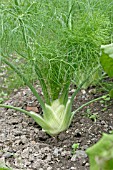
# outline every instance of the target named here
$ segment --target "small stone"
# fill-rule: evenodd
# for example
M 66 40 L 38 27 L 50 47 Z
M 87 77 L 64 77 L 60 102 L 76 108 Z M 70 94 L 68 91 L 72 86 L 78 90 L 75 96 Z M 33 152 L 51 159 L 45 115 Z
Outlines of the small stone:
M 105 121 L 101 121 L 101 124 L 104 125 L 107 123 Z
M 86 163 L 85 166 L 88 167 L 89 167 L 89 163 Z
M 22 155 L 21 153 L 22 158 L 29 158 L 29 152 L 28 148 L 27 148 L 23 150 Z
M 76 167 L 71 167 L 70 170 L 77 170 Z
M 42 131 L 40 132 L 38 137 L 40 141 L 46 141 L 48 139 L 48 135 L 44 132 Z
M 85 151 L 79 150 L 77 150 L 75 154 L 72 156 L 71 161 L 76 161 L 77 157 L 78 159 L 85 158 L 87 157 L 87 153 L 86 155 Z
M 21 140 L 17 140 L 13 143 L 15 144 L 11 146 L 15 147 L 15 145 L 19 145 L 21 142 Z
M 77 157 L 76 155 L 73 155 L 71 159 L 71 161 L 75 162 Z
M 96 89 L 90 89 L 88 92 L 91 94 L 96 94 Z
M 27 143 L 27 139 L 25 135 L 22 135 L 21 138 L 21 140 L 23 144 Z
M 83 99 L 87 98 L 83 95 L 82 98 Z
M 26 166 L 28 166 L 32 163 L 26 160 L 25 161 Z
M 32 167 L 38 170 L 40 167 L 40 160 L 37 160 L 37 161 L 33 163 Z M 42 170 L 43 170 L 43 169 L 42 168 Z
M 67 136 L 63 133 L 60 133 L 58 137 L 62 142 L 66 137 Z
M 31 141 L 31 144 L 34 145 L 37 143 L 35 141 Z
M 8 152 L 6 153 L 5 153 L 2 155 L 6 158 L 9 158 L 13 156 L 15 154 Z
M 51 161 L 51 154 L 48 154 L 46 159 L 47 161 Z
M 1 157 L 0 160 L 0 164 L 6 165 L 5 164 L 5 157 Z
M 106 128 L 109 126 L 106 124 L 103 126 Z
M 0 133 L 0 142 L 2 142 L 6 141 L 6 136 L 3 132 L 1 135 Z
M 34 157 L 37 157 L 39 154 L 38 153 L 34 153 Z
M 48 167 L 47 170 L 52 170 L 52 167 Z
M 62 152 L 63 148 L 59 148 L 59 152 Z
M 84 166 L 86 164 L 86 160 L 84 159 L 83 158 L 81 165 Z
M 66 154 L 66 151 L 62 151 L 64 152 L 61 152 L 61 156 L 63 156 L 63 158 Z
M 81 90 L 82 94 L 86 94 L 86 91 L 85 90 Z
M 88 147 L 88 145 L 85 145 L 81 147 L 82 150 L 86 150 Z
M 75 137 L 81 137 L 82 133 L 78 130 L 80 129 L 76 129 L 75 133 Z
M 75 89 L 71 89 L 70 92 L 70 94 L 73 94 L 75 91 Z
M 15 94 L 17 91 L 18 93 L 18 89 L 14 89 Z
M 33 155 L 29 155 L 29 160 L 30 162 L 34 161 L 34 156 Z
M 61 152 L 61 156 L 63 156 L 63 157 L 67 155 L 70 155 L 72 153 L 69 151 L 63 151 Z
M 53 152 L 53 156 L 54 154 L 57 158 L 59 154 L 59 149 L 57 148 L 55 148 Z

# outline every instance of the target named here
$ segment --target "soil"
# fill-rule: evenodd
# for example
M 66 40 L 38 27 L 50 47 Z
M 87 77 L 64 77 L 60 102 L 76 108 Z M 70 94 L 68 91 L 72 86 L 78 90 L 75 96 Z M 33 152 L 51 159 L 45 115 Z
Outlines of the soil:
M 85 151 L 89 146 L 91 146 L 98 141 L 101 137 L 103 132 L 108 133 L 113 130 L 113 100 L 104 101 L 102 100 L 91 104 L 84 108 L 75 115 L 71 125 L 67 131 L 61 133 L 55 137 L 51 137 L 43 132 L 39 125 L 38 125 L 29 117 L 19 112 L 9 109 L 0 108 L 0 162 L 1 162 L 10 167 L 14 170 L 89 170 L 89 162 L 88 157 Z M 40 114 L 41 112 L 40 106 L 28 88 L 22 88 L 18 90 L 14 90 L 13 94 L 9 97 L 11 98 L 4 103 L 16 106 L 23 108 L 29 107 L 33 107 L 37 108 L 37 114 Z M 92 88 L 86 90 L 81 90 L 74 100 L 73 106 L 73 110 L 74 110 L 83 104 L 90 100 L 98 97 L 104 94 L 101 92 L 95 92 L 96 89 Z M 72 147 L 73 143 L 79 143 L 79 148 L 73 154 Z M 39 94 L 42 90 L 38 87 Z M 74 89 L 70 90 L 70 95 L 72 94 L 73 90 Z M 91 115 L 95 115 L 93 119 Z

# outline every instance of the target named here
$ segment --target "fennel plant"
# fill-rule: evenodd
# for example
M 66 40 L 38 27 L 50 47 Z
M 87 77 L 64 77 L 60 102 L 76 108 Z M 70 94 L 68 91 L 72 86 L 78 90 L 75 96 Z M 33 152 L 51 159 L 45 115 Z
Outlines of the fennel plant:
M 0 104 L 0 108 L 1 107 L 11 108 L 17 110 L 26 114 L 33 118 L 42 128 L 47 133 L 52 136 L 57 134 L 67 129 L 68 128 L 75 113 L 83 107 L 91 102 L 87 103 L 76 110 L 77 111 L 72 112 L 72 104 L 76 95 L 88 78 L 82 82 L 72 95 L 71 98 L 68 98 L 69 90 L 71 82 L 73 75 L 76 70 L 77 65 L 76 64 L 75 50 L 72 45 L 70 48 L 67 48 L 71 41 L 67 41 L 66 35 L 69 35 L 68 40 L 72 39 L 73 29 L 73 13 L 74 1 L 68 1 L 65 3 L 60 1 L 44 1 L 45 3 L 41 1 L 10 0 L 10 1 L 6 3 L 2 1 L 0 8 L 1 18 L 1 23 L 0 27 L 1 31 L 1 58 L 0 56 L 1 61 L 8 65 L 24 82 L 31 90 L 33 94 L 37 99 L 41 106 L 43 113 L 42 117 L 34 112 L 29 112 L 20 108 L 15 107 L 3 104 Z M 24 73 L 22 68 L 20 66 L 22 62 L 24 68 L 24 66 L 28 65 L 32 66 L 33 71 L 35 71 L 36 75 L 42 89 L 43 94 L 43 98 L 40 96 L 34 87 Z M 61 5 L 65 5 L 65 13 L 59 13 L 60 7 Z M 17 56 L 19 57 L 20 65 L 16 65 L 15 59 Z M 95 101 L 103 97 L 98 98 L 93 100 Z M 74 35 L 74 38 L 77 33 Z

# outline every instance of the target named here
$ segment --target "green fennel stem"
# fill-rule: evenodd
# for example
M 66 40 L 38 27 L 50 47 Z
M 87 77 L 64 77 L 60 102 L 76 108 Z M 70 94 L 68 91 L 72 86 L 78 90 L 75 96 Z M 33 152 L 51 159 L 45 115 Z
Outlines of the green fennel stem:
M 39 95 L 36 90 L 32 85 L 29 81 L 28 83 L 28 81 L 24 75 L 12 64 L 6 59 L 5 58 L 4 56 L 2 59 L 3 63 L 4 62 L 14 70 L 25 83 L 31 90 L 34 96 L 36 96 L 36 97 L 42 108 L 43 111 L 45 109 L 45 105 L 42 99 Z
M 84 104 L 74 111 L 73 112 L 72 111 L 73 115 L 81 109 L 86 106 L 90 104 L 103 98 L 103 99 L 108 96 L 110 95 L 108 94 L 103 96 L 102 96 L 92 100 Z M 28 111 L 25 110 L 18 107 L 15 107 L 10 105 L 0 104 L 0 107 L 2 107 L 16 110 L 24 113 L 28 115 L 30 115 Z
M 35 68 L 35 71 L 39 79 L 40 83 L 44 96 L 46 103 L 50 105 L 50 98 L 47 87 L 42 75 L 40 70 L 36 64 L 34 64 Z
M 108 94 L 103 96 L 102 96 L 92 100 L 84 104 L 74 111 L 73 112 L 72 111 L 73 115 L 84 107 L 92 103 L 101 99 L 103 99 L 107 97 L 108 96 L 110 95 Z
M 9 109 L 13 109 L 17 111 L 19 111 L 26 114 L 30 116 L 29 112 L 25 110 L 18 107 L 15 107 L 10 105 L 0 104 L 0 107 L 8 108 Z
M 71 101 L 72 103 L 74 99 L 77 94 L 81 89 L 83 85 L 87 82 L 91 75 L 91 74 L 95 73 L 100 66 L 98 66 L 93 72 L 92 71 L 90 75 L 88 75 L 88 76 L 78 87 L 72 95 L 71 97 Z

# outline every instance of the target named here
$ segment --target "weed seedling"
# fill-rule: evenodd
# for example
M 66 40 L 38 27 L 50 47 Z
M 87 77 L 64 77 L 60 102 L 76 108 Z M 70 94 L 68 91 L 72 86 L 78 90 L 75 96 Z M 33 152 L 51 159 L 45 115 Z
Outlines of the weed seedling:
M 91 112 L 91 109 L 87 109 L 86 113 L 84 115 L 89 118 L 93 121 L 96 122 L 96 121 L 98 117 L 98 112 L 94 113 Z
M 78 150 L 79 147 L 79 143 L 74 143 L 72 146 L 72 154 L 75 154 L 77 148 Z
M 3 90 L 0 94 L 0 103 L 2 103 L 6 100 L 8 99 L 8 94 L 3 92 Z

